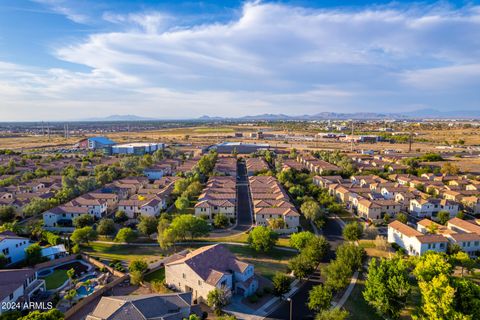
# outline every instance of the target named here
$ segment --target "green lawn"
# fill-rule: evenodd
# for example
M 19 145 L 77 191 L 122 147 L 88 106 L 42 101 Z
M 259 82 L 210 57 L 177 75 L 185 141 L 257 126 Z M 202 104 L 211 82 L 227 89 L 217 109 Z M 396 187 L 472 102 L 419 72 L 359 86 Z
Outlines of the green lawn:
M 248 235 L 247 233 L 241 233 L 236 235 L 221 237 L 216 237 L 212 238 L 206 237 L 196 239 L 195 241 L 206 241 L 225 242 L 246 243 L 247 243 Z M 290 247 L 288 238 L 279 238 L 276 244 L 276 246 Z
M 150 282 L 154 280 L 162 282 L 165 278 L 165 268 L 161 268 L 145 276 L 144 279 L 145 281 Z
M 350 313 L 349 319 L 362 320 L 382 320 L 382 317 L 376 314 L 375 310 L 364 300 L 362 293 L 364 289 L 365 283 L 364 277 L 360 276 L 351 294 L 343 307 Z
M 267 254 L 258 253 L 252 249 L 248 247 L 237 246 L 227 245 L 228 249 L 233 253 L 240 259 L 244 261 L 252 264 L 255 268 L 255 272 L 271 280 L 276 272 L 286 272 L 288 260 L 297 254 L 296 253 L 277 249 L 272 249 L 272 251 Z
M 53 273 L 46 277 L 44 279 L 46 283 L 46 289 L 49 290 L 55 289 L 63 285 L 68 278 L 66 270 L 55 270 Z
M 149 263 L 156 261 L 160 259 L 164 256 L 164 251 L 158 246 L 138 246 L 122 245 L 99 243 L 93 242 L 88 246 L 82 248 L 84 252 L 95 257 L 99 257 L 100 259 L 111 260 L 130 261 L 136 259 L 142 259 Z

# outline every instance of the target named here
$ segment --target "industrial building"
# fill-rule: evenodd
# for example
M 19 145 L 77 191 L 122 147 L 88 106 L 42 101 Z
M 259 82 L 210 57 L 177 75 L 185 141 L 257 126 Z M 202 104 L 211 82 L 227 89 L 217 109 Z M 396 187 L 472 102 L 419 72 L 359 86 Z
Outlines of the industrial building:
M 111 154 L 120 154 L 137 155 L 141 155 L 154 152 L 160 149 L 164 149 L 165 144 L 161 143 L 153 143 L 135 142 L 137 143 L 132 143 L 118 144 L 111 147 Z
M 230 154 L 234 152 L 234 151 L 239 154 L 248 154 L 256 152 L 260 150 L 267 150 L 270 148 L 269 144 L 259 143 L 254 143 L 232 142 L 223 142 L 218 144 L 210 146 L 207 150 L 216 150 L 220 154 Z

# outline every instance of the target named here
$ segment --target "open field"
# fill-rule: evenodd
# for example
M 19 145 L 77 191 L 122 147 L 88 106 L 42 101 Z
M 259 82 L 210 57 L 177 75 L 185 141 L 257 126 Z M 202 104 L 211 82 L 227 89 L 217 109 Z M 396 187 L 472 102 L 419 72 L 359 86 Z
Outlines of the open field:
M 117 260 L 130 262 L 131 260 L 138 259 L 142 259 L 149 263 L 156 261 L 164 257 L 165 251 L 158 246 L 138 246 L 109 244 L 94 242 L 87 246 L 83 247 L 82 250 L 87 254 L 107 260 Z

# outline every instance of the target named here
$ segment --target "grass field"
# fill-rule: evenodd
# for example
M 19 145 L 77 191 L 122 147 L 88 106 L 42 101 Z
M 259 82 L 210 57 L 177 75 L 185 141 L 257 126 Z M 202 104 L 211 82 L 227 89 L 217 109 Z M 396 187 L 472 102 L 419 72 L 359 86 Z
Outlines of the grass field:
M 249 247 L 235 246 L 229 245 L 231 246 L 227 246 L 230 251 L 235 254 L 238 258 L 255 266 L 255 272 L 271 280 L 276 272 L 285 272 L 287 269 L 287 264 L 289 259 L 296 255 L 296 253 L 277 249 L 272 249 L 272 251 L 267 254 L 258 253 Z
M 343 307 L 351 313 L 349 319 L 362 320 L 382 320 L 382 317 L 376 314 L 374 309 L 369 305 L 367 303 L 363 297 L 362 293 L 364 289 L 365 285 L 365 280 L 363 275 L 361 275 L 358 280 L 350 296 Z
M 225 242 L 246 243 L 247 243 L 248 235 L 247 233 L 241 233 L 236 235 L 221 237 L 209 237 L 199 238 L 198 241 L 206 241 Z M 279 238 L 275 246 L 290 247 L 288 238 Z
M 97 243 L 93 242 L 88 246 L 84 246 L 83 251 L 87 254 L 107 260 L 115 260 L 126 261 L 128 262 L 135 259 L 142 259 L 149 263 L 156 261 L 160 259 L 164 256 L 165 252 L 164 250 L 157 246 L 140 246 L 118 245 L 113 244 Z
M 68 278 L 66 270 L 54 270 L 54 272 L 48 276 L 44 278 L 46 285 L 46 289 L 49 290 L 55 289 L 63 285 Z

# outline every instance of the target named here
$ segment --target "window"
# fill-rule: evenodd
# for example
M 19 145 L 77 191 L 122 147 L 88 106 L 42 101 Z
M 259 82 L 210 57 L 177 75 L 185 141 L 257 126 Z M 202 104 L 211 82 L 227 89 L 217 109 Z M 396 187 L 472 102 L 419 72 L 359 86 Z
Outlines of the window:
M 184 272 L 182 275 L 183 279 L 186 279 L 186 274 Z
M 6 248 L 2 250 L 2 251 L 4 255 L 8 255 L 9 253 L 9 248 Z
M 198 285 L 201 286 L 202 285 L 202 281 L 200 280 L 198 280 Z

